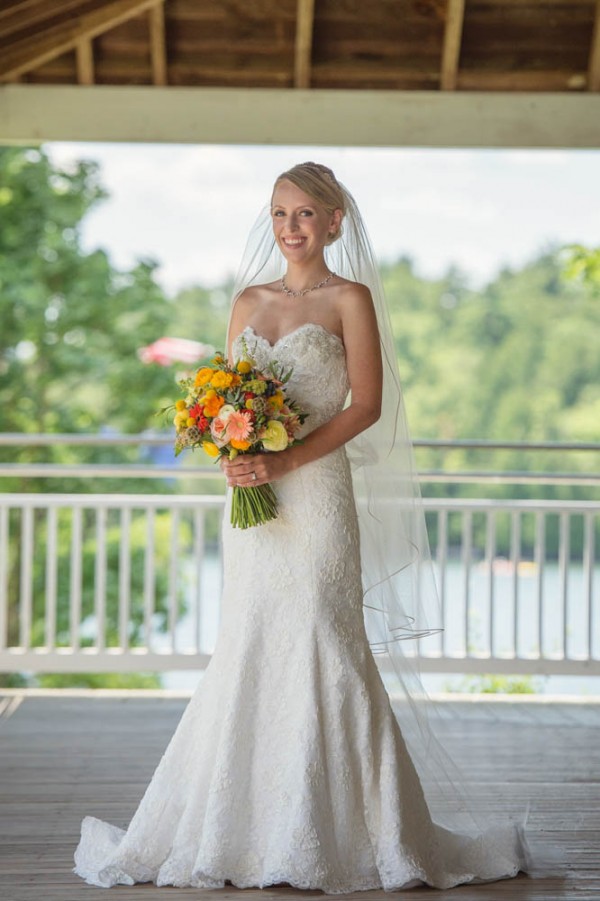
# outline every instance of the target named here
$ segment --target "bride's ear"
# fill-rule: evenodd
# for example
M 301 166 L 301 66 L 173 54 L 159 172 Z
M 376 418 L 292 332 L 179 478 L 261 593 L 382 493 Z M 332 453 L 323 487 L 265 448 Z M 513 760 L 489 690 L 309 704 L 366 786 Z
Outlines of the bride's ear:
M 343 211 L 340 209 L 335 209 L 333 213 L 330 220 L 329 227 L 329 235 L 332 237 L 336 236 L 340 230 L 341 224 L 343 217 Z

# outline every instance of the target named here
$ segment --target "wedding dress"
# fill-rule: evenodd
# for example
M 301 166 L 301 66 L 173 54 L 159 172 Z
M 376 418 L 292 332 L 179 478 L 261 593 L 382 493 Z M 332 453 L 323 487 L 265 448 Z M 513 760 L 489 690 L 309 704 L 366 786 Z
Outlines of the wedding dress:
M 526 847 L 521 827 L 509 824 L 475 837 L 451 831 L 433 822 L 417 775 L 367 640 L 363 617 L 359 534 L 351 471 L 344 445 L 273 483 L 279 502 L 278 519 L 247 530 L 233 529 L 229 523 L 232 490 L 228 489 L 222 528 L 224 565 L 221 625 L 214 653 L 126 831 L 89 815 L 84 818 L 73 871 L 91 884 L 104 887 L 153 881 L 159 886 L 223 888 L 226 880 L 241 888 L 287 882 L 299 888 L 338 893 L 381 888 L 389 892 L 425 883 L 438 888 L 511 877 L 526 866 Z M 309 414 L 300 437 L 341 411 L 350 390 L 343 341 L 317 323 L 305 323 L 272 345 L 248 325 L 232 345 L 240 357 L 244 337 L 260 369 L 274 359 L 293 371 L 288 392 Z

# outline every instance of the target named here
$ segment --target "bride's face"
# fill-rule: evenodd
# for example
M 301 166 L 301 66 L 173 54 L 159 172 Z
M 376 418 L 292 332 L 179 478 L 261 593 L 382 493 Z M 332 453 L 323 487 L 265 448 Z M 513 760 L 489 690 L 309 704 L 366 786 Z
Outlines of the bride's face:
M 322 252 L 330 232 L 336 228 L 341 211 L 336 211 L 331 215 L 309 195 L 287 180 L 283 180 L 277 184 L 273 195 L 271 209 L 274 236 L 285 258 L 294 262 L 309 259 Z

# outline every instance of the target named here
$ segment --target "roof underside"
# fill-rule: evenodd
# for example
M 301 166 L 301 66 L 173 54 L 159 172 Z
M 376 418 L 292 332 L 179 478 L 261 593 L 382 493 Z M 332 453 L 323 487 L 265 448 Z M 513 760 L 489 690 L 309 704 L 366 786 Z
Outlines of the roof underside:
M 600 0 L 389 0 L 181 0 L 5 0 L 0 11 L 0 81 L 46 85 L 139 85 L 249 88 L 377 90 L 579 92 L 600 90 Z

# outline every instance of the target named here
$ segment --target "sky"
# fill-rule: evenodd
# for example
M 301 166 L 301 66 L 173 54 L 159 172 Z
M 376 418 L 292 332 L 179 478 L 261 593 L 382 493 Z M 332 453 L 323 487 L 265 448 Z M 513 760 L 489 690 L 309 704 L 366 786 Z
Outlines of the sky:
M 75 143 L 53 142 L 44 145 L 53 162 L 64 166 L 81 157 L 99 162 L 101 182 L 110 194 L 82 223 L 82 241 L 84 249 L 105 248 L 117 268 L 130 268 L 137 259 L 150 257 L 161 263 L 155 277 L 170 295 L 191 284 L 215 287 L 236 271 L 249 229 L 264 204 L 268 202 L 276 175 L 298 162 L 313 160 L 329 165 L 357 200 L 379 259 L 386 262 L 410 255 L 420 277 L 440 278 L 452 264 L 459 267 L 474 290 L 482 287 L 504 266 L 519 267 L 554 245 L 575 242 L 600 245 L 600 150 L 376 148 Z

